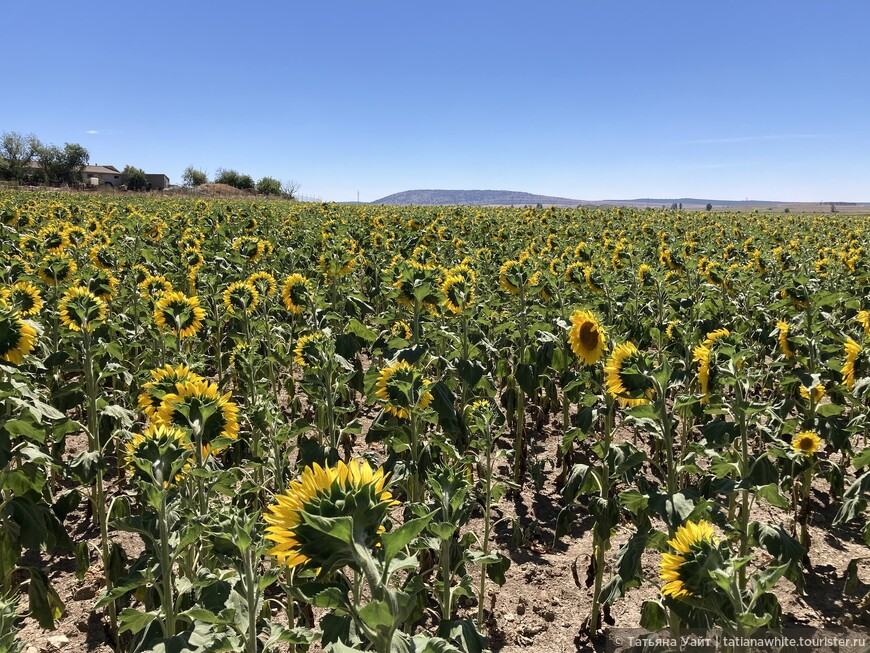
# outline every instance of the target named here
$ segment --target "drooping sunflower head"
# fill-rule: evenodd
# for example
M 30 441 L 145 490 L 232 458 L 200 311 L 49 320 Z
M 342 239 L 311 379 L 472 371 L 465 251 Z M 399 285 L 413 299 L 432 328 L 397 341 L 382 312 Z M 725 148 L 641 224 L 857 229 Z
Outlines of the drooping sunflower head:
M 163 367 L 152 370 L 151 374 L 152 380 L 143 384 L 143 391 L 138 398 L 138 406 L 151 421 L 155 420 L 161 405 L 165 396 L 176 392 L 177 384 L 188 381 L 203 380 L 200 376 L 191 371 L 189 367 L 183 364 L 174 367 L 168 364 Z
M 143 433 L 135 433 L 125 444 L 125 463 L 132 472 L 133 477 L 148 482 L 158 483 L 167 488 L 180 482 L 191 466 L 192 446 L 186 433 L 178 428 L 162 424 L 150 424 Z
M 432 395 L 428 390 L 429 382 L 425 380 L 423 374 L 412 365 L 405 361 L 400 360 L 394 362 L 381 370 L 376 383 L 376 396 L 383 402 L 385 411 L 399 418 L 409 418 L 413 409 L 425 409 L 432 400 Z
M 91 248 L 89 255 L 90 260 L 94 266 L 103 270 L 116 270 L 119 266 L 118 260 L 110 246 L 106 244 L 100 244 Z
M 412 332 L 409 324 L 404 321 L 400 320 L 393 323 L 390 328 L 390 332 L 393 337 L 402 339 L 406 341 L 410 341 L 412 337 Z
M 265 271 L 261 271 L 252 274 L 248 277 L 247 281 L 253 284 L 262 297 L 271 297 L 276 293 L 277 287 L 276 281 L 273 275 Z
M 816 384 L 808 387 L 808 386 L 801 385 L 799 392 L 802 397 L 808 401 L 812 400 L 813 404 L 818 404 L 825 395 L 826 393 L 825 387 L 820 383 Z
M 21 317 L 30 317 L 38 315 L 44 304 L 40 291 L 34 285 L 27 281 L 21 280 L 10 286 L 7 301 L 10 307 L 18 311 Z
M 196 440 L 198 433 L 202 443 L 202 453 L 204 457 L 211 453 L 216 453 L 238 438 L 238 407 L 231 399 L 231 393 L 220 395 L 217 384 L 200 378 L 177 383 L 175 392 L 164 395 L 162 402 L 157 414 L 156 423 L 174 426 L 183 429 L 190 434 L 191 440 Z
M 103 268 L 96 268 L 89 274 L 79 278 L 79 283 L 90 290 L 94 294 L 101 299 L 107 302 L 111 300 L 116 288 L 119 284 L 119 280 Z
M 724 560 L 712 524 L 704 520 L 696 522 L 689 521 L 676 530 L 674 538 L 668 542 L 674 553 L 662 553 L 659 576 L 665 583 L 661 590 L 663 596 L 675 599 L 683 599 L 696 596 L 705 596 L 716 588 L 715 583 L 709 572 L 718 567 Z
M 864 367 L 869 367 L 866 355 L 861 346 L 851 338 L 847 338 L 844 347 L 845 362 L 841 370 L 844 385 L 848 390 L 852 390 L 857 380 L 863 376 L 868 370 Z
M 38 237 L 41 245 L 41 249 L 47 253 L 59 253 L 66 249 L 71 244 L 66 230 L 63 226 L 56 224 L 51 224 L 39 230 Z
M 205 316 L 205 310 L 201 307 L 197 296 L 188 296 L 178 291 L 164 292 L 156 303 L 153 315 L 155 322 L 161 330 L 177 334 L 181 339 L 193 336 L 201 329 Z
M 870 338 L 870 311 L 866 310 L 862 310 L 857 314 L 856 319 L 861 326 L 863 327 L 866 337 Z
M 330 354 L 328 347 L 330 340 L 325 333 L 321 331 L 317 331 L 300 337 L 296 344 L 294 351 L 294 360 L 300 367 L 305 368 L 318 369 L 324 366 Z
M 387 488 L 387 476 L 381 467 L 374 471 L 367 461 L 356 459 L 346 464 L 340 460 L 335 467 L 322 467 L 316 463 L 304 469 L 299 480 L 291 482 L 288 492 L 275 496 L 276 503 L 267 508 L 263 518 L 268 525 L 265 537 L 275 544 L 268 552 L 289 568 L 304 565 L 320 569 L 324 574 L 343 564 L 355 565 L 354 557 L 345 539 L 332 536 L 310 525 L 309 515 L 324 518 L 351 517 L 355 531 L 361 533 L 366 543 L 373 546 L 383 529 L 382 525 L 390 508 L 397 504 Z
M 808 430 L 800 432 L 793 438 L 792 443 L 793 450 L 799 454 L 806 456 L 812 456 L 816 454 L 824 441 L 813 431 Z
M 600 274 L 596 272 L 593 266 L 591 264 L 584 266 L 584 276 L 586 285 L 588 289 L 598 294 L 604 293 L 604 284 L 603 279 Z
M 603 357 L 607 349 L 604 330 L 593 313 L 589 311 L 577 309 L 573 313 L 570 318 L 572 325 L 568 335 L 569 342 L 572 350 L 585 365 L 594 365 Z
M 37 266 L 37 273 L 40 279 L 48 285 L 53 286 L 59 285 L 71 279 L 78 267 L 75 261 L 59 253 L 51 253 L 44 257 Z
M 654 284 L 654 278 L 652 274 L 653 271 L 651 266 L 643 262 L 638 268 L 637 276 L 638 280 L 642 286 L 648 286 Z
M 653 383 L 640 369 L 647 367 L 644 358 L 635 345 L 629 341 L 617 346 L 605 365 L 605 382 L 608 393 L 619 401 L 622 406 L 629 407 L 648 404 L 655 394 Z
M 302 314 L 306 309 L 311 309 L 312 305 L 310 283 L 304 276 L 298 273 L 293 273 L 285 281 L 282 288 L 282 297 L 285 308 L 293 314 L 298 315 Z
M 194 273 L 203 265 L 204 259 L 201 250 L 197 247 L 186 247 L 182 253 L 182 261 L 186 266 L 189 273 Z
M 159 276 L 147 275 L 138 285 L 140 294 L 143 298 L 155 301 L 159 300 L 164 293 L 173 291 L 173 285 L 163 275 Z
M 105 321 L 108 311 L 106 302 L 98 297 L 85 286 L 74 286 L 67 291 L 60 302 L 60 319 L 63 324 L 73 331 L 89 332 Z
M 461 265 L 450 269 L 447 273 L 441 286 L 441 291 L 445 298 L 444 304 L 449 311 L 455 314 L 459 314 L 473 302 L 475 297 L 475 274 L 467 265 Z
M 779 345 L 781 352 L 786 359 L 794 358 L 794 353 L 789 338 L 790 324 L 782 320 L 777 321 L 777 328 L 779 332 L 778 339 Z
M 523 252 L 516 260 L 510 260 L 506 261 L 501 265 L 499 273 L 499 285 L 510 294 L 517 295 L 529 286 L 533 271 L 529 262 L 529 257 L 527 252 Z
M 231 284 L 223 291 L 223 303 L 228 313 L 232 315 L 243 315 L 252 313 L 256 308 L 259 303 L 259 293 L 253 284 L 248 281 L 239 281 Z
M 37 332 L 32 323 L 21 318 L 20 314 L 12 308 L 0 306 L 0 359 L 15 365 L 21 365 L 25 356 L 32 352 L 35 347 Z

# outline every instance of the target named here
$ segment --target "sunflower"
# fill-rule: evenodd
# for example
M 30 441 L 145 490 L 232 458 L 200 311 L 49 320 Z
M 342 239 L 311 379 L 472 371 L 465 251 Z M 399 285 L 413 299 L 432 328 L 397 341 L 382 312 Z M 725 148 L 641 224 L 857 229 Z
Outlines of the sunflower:
M 294 361 L 301 367 L 310 367 L 314 369 L 320 368 L 324 361 L 324 357 L 323 346 L 327 340 L 326 335 L 319 331 L 314 333 L 308 334 L 300 337 L 296 344 L 294 351 Z
M 165 293 L 173 291 L 173 285 L 163 276 L 157 276 L 149 275 L 138 284 L 140 294 L 144 299 L 158 300 Z
M 224 290 L 223 295 L 223 302 L 227 312 L 233 315 L 238 314 L 249 314 L 255 310 L 259 302 L 259 293 L 253 284 L 248 281 L 239 281 L 233 283 Z
M 473 302 L 475 297 L 474 285 L 475 281 L 475 274 L 466 264 L 449 269 L 441 286 L 441 291 L 445 296 L 444 304 L 451 313 L 459 314 Z
M 103 270 L 113 270 L 119 267 L 117 258 L 110 248 L 108 244 L 102 244 L 92 247 L 89 253 L 89 257 L 94 266 Z
M 845 362 L 841 370 L 843 381 L 847 389 L 851 390 L 855 383 L 856 379 L 856 364 L 862 351 L 862 347 L 851 338 L 848 338 L 844 346 Z
M 785 358 L 788 359 L 794 357 L 794 353 L 790 345 L 788 337 L 789 335 L 790 326 L 786 321 L 779 320 L 777 323 L 777 329 L 779 330 L 779 334 L 778 338 L 780 349 Z
M 261 271 L 252 274 L 248 277 L 247 281 L 253 284 L 254 286 L 262 296 L 267 297 L 274 295 L 276 293 L 277 287 L 276 281 L 273 275 L 265 271 Z
M 578 309 L 573 312 L 570 318 L 572 326 L 569 332 L 568 338 L 572 351 L 587 365 L 593 365 L 601 359 L 607 349 L 604 331 L 594 314 L 588 311 Z
M 416 407 L 422 409 L 426 408 L 432 400 L 432 394 L 427 390 L 429 383 L 415 367 L 405 361 L 399 360 L 381 370 L 376 383 L 377 391 L 375 395 L 385 403 L 384 409 L 389 413 L 399 418 L 410 418 L 411 410 Z
M 632 366 L 641 360 L 641 353 L 631 341 L 617 345 L 605 366 L 605 382 L 607 390 L 612 397 L 616 398 L 623 407 L 630 407 L 648 404 L 654 393 L 652 382 L 641 374 L 636 372 L 629 373 L 626 368 Z
M 645 286 L 649 285 L 653 283 L 652 271 L 652 267 L 645 263 L 644 263 L 639 266 L 637 274 L 637 278 L 641 285 Z
M 595 272 L 593 265 L 587 265 L 584 269 L 584 276 L 587 288 L 595 292 L 600 294 L 604 292 L 603 280 L 599 274 Z
M 709 565 L 708 558 L 718 544 L 712 524 L 704 520 L 696 522 L 687 522 L 676 530 L 674 538 L 667 543 L 676 553 L 663 553 L 660 563 L 659 577 L 666 582 L 661 591 L 664 596 L 679 599 L 690 596 L 702 596 L 702 586 L 706 580 L 704 572 Z
M 7 308 L 0 308 L 0 359 L 18 366 L 23 362 L 23 357 L 29 354 L 35 347 L 37 331 L 31 323 L 22 319 L 17 311 Z
M 730 330 L 723 328 L 707 333 L 704 341 L 703 346 L 710 348 L 714 342 L 721 338 L 730 336 Z
M 866 336 L 870 339 L 870 311 L 865 310 L 859 312 L 856 317 L 856 319 L 863 328 Z
M 585 264 L 581 262 L 575 262 L 570 264 L 565 268 L 564 277 L 565 281 L 572 286 L 577 288 L 582 287 L 585 283 Z
M 253 236 L 241 236 L 234 239 L 231 245 L 232 249 L 237 252 L 243 257 L 252 262 L 258 260 L 263 253 L 260 247 L 260 239 Z
M 816 454 L 823 442 L 819 436 L 813 431 L 802 431 L 796 435 L 792 441 L 792 446 L 794 451 L 805 456 L 811 456 Z
M 331 566 L 353 561 L 352 553 L 343 541 L 331 537 L 308 525 L 306 515 L 329 517 L 351 517 L 354 522 L 354 531 L 363 533 L 366 540 L 374 540 L 383 529 L 382 524 L 390 507 L 398 504 L 387 489 L 388 476 L 381 467 L 373 471 L 366 460 L 352 460 L 346 464 L 340 460 L 335 467 L 322 467 L 316 463 L 304 469 L 299 480 L 291 482 L 288 491 L 275 497 L 276 503 L 268 507 L 264 515 L 267 525 L 265 537 L 276 544 L 268 553 L 275 556 L 279 562 L 289 568 L 307 564 L 322 567 L 325 563 Z M 367 509 L 361 510 L 361 506 L 367 505 Z
M 282 289 L 282 296 L 283 302 L 287 310 L 296 315 L 302 314 L 305 309 L 311 307 L 310 283 L 302 274 L 294 273 L 287 278 L 284 283 Z
M 499 273 L 499 285 L 510 294 L 517 295 L 528 285 L 531 275 L 525 264 L 528 258 L 528 252 L 523 252 L 517 260 L 510 260 L 506 261 L 501 265 Z
M 67 281 L 74 275 L 78 268 L 75 261 L 61 254 L 53 253 L 44 257 L 40 262 L 37 268 L 37 273 L 40 279 L 50 286 L 57 286 Z
M 42 250 L 48 253 L 60 253 L 70 245 L 70 241 L 65 228 L 55 225 L 50 225 L 39 230 L 38 235 Z
M 184 293 L 178 291 L 164 292 L 157 302 L 153 314 L 154 320 L 160 329 L 175 333 L 182 339 L 195 335 L 201 329 L 205 316 L 205 310 L 200 307 L 198 296 L 187 297 Z
M 44 303 L 40 292 L 34 285 L 27 281 L 19 281 L 8 288 L 9 292 L 8 301 L 12 308 L 16 309 L 22 317 L 29 317 L 37 315 L 42 308 Z
M 702 403 L 707 403 L 709 400 L 708 393 L 711 368 L 710 364 L 710 360 L 712 352 L 710 347 L 703 345 L 698 345 L 693 352 L 693 360 L 698 363 L 698 377 L 701 389 L 702 399 Z
M 211 382 L 206 379 L 200 378 L 177 383 L 175 392 L 164 395 L 154 423 L 180 427 L 192 432 L 199 430 L 202 446 L 202 453 L 205 458 L 211 453 L 216 453 L 226 446 L 228 440 L 237 440 L 239 430 L 237 405 L 230 400 L 232 393 L 220 394 L 216 383 Z
M 188 269 L 189 274 L 195 273 L 202 265 L 204 260 L 200 248 L 188 247 L 182 251 L 182 255 L 183 261 Z
M 63 324 L 73 331 L 79 331 L 88 332 L 106 320 L 108 310 L 106 302 L 98 297 L 86 287 L 76 286 L 67 290 L 60 303 L 60 319 Z
M 412 337 L 412 332 L 410 326 L 407 322 L 399 320 L 393 323 L 390 330 L 391 334 L 395 337 L 410 341 Z
M 799 391 L 801 396 L 808 401 L 813 397 L 813 403 L 818 404 L 827 392 L 822 384 L 816 384 L 811 387 L 801 386 Z
M 88 279 L 80 279 L 79 284 L 87 288 L 97 296 L 107 302 L 112 298 L 116 288 L 119 284 L 119 280 L 108 272 L 106 268 L 96 268 Z
M 155 420 L 165 395 L 175 392 L 177 384 L 189 381 L 199 381 L 203 378 L 194 373 L 186 365 L 180 364 L 176 368 L 168 364 L 163 367 L 150 371 L 152 380 L 143 384 L 143 391 L 138 398 L 138 406 L 149 420 Z
M 184 475 L 191 467 L 190 458 L 192 454 L 192 447 L 186 434 L 181 429 L 163 424 L 150 424 L 143 433 L 135 433 L 125 444 L 125 463 L 132 472 L 134 477 L 149 482 L 162 482 L 164 489 L 181 481 Z M 167 479 L 168 474 L 173 479 Z

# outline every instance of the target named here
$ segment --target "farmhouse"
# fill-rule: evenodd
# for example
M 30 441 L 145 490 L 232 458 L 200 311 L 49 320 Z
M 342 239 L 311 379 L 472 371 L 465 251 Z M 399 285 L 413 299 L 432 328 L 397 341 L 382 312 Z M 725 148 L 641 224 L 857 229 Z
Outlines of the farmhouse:
M 97 166 L 87 165 L 82 172 L 82 181 L 88 186 L 102 186 L 106 185 L 116 188 L 122 185 L 125 181 L 121 172 L 113 166 Z

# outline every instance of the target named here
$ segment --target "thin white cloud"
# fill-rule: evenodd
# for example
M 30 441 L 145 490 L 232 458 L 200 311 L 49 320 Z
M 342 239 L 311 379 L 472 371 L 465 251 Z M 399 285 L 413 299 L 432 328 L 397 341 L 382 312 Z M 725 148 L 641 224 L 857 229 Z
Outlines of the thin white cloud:
M 87 129 L 86 134 L 92 135 L 95 135 L 99 133 L 98 130 L 88 130 Z
M 741 143 L 764 141 L 797 140 L 802 140 L 832 138 L 832 134 L 777 134 L 775 135 L 766 135 L 746 136 L 700 139 L 687 140 L 677 142 L 680 144 L 703 145 L 716 144 Z

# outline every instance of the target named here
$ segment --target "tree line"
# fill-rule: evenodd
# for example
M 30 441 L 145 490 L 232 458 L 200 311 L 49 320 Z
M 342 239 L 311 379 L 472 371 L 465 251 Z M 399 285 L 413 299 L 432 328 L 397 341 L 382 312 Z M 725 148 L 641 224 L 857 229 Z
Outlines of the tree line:
M 264 195 L 281 195 L 293 199 L 301 186 L 293 180 L 282 182 L 275 178 L 266 176 L 255 183 L 250 175 L 240 173 L 233 169 L 218 168 L 212 182 L 216 184 L 224 184 L 242 190 L 252 190 Z M 189 165 L 183 173 L 182 178 L 183 185 L 191 188 L 201 186 L 210 182 L 206 172 Z

